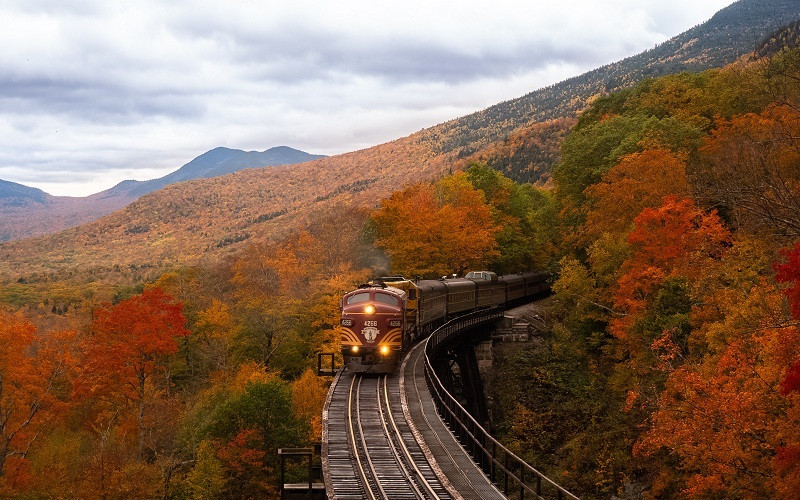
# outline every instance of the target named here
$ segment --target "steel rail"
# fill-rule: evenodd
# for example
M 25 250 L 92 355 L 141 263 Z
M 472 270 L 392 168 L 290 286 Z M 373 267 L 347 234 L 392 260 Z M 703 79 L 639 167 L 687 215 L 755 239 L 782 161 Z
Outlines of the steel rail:
M 369 466 L 370 473 L 377 487 L 380 492 L 381 498 L 389 498 L 379 477 L 378 478 L 377 470 L 372 460 L 369 448 L 366 441 L 366 435 L 363 430 L 362 423 L 363 422 L 361 408 L 361 385 L 364 377 L 359 375 L 359 379 L 356 396 L 356 411 L 358 428 L 363 452 Z M 364 486 L 369 489 L 370 487 L 368 483 Z M 370 492 L 373 497 L 375 492 Z
M 351 382 L 348 398 L 348 423 L 349 435 L 353 453 L 356 459 L 357 468 L 363 484 L 365 492 L 371 500 L 377 500 L 369 484 L 369 482 L 358 451 L 358 447 L 356 443 L 356 439 L 353 421 L 353 410 L 352 406 L 353 400 L 353 389 L 356 379 L 359 379 L 359 388 L 361 377 L 354 376 Z
M 440 498 L 418 467 L 403 439 L 402 435 L 396 423 L 392 413 L 388 395 L 387 381 L 388 377 L 384 376 L 383 381 L 385 404 L 391 426 L 400 445 L 407 462 L 412 466 L 414 472 L 419 479 L 419 481 L 430 497 L 436 500 L 440 500 Z M 414 483 L 413 478 L 409 477 L 413 485 Z
M 415 496 L 419 499 L 424 499 L 425 497 L 421 490 L 420 490 L 406 464 L 399 452 L 393 438 L 387 421 L 391 418 L 391 409 L 388 403 L 388 397 L 385 404 L 382 403 L 381 392 L 381 384 L 380 380 L 384 380 L 384 392 L 386 389 L 385 385 L 387 377 L 385 375 L 380 377 L 376 387 L 378 408 L 379 412 L 381 425 L 388 444 L 398 466 L 402 471 L 411 488 L 413 489 Z M 413 461 L 409 461 L 413 467 Z M 399 442 L 402 446 L 402 441 Z

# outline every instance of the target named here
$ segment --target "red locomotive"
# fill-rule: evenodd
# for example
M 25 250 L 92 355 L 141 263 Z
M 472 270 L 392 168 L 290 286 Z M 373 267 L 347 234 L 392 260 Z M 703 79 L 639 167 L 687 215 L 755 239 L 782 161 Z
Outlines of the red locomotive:
M 341 347 L 344 360 L 348 369 L 357 372 L 366 372 L 385 373 L 393 370 L 397 354 L 402 348 L 403 333 L 405 329 L 406 293 L 402 290 L 381 284 L 374 285 L 363 285 L 356 290 L 348 293 L 342 298 L 342 313 L 341 318 L 342 336 Z

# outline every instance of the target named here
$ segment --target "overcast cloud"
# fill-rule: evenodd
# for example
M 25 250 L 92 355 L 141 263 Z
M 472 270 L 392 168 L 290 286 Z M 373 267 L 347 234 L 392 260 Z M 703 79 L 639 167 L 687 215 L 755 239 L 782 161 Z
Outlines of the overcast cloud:
M 375 145 L 523 94 L 646 49 L 704 21 L 733 0 L 609 0 L 416 2 L 344 1 L 331 2 L 230 0 L 150 1 L 0 0 L 0 150 L 0 178 L 37 187 L 55 195 L 89 195 L 129 178 L 142 180 L 162 176 L 216 145 L 255 151 L 283 144 L 317 154 L 335 154 Z

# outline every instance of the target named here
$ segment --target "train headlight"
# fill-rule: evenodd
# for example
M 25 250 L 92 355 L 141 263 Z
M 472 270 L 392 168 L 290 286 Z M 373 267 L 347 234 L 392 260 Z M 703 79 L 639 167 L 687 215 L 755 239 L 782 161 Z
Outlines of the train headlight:
M 353 353 L 357 353 L 359 350 L 359 346 L 355 345 L 354 344 L 351 348 L 351 350 Z
M 389 353 L 389 346 L 385 345 L 384 345 L 380 347 L 380 350 L 381 354 L 385 355 Z
M 375 313 L 375 309 L 374 305 L 370 304 L 369 304 L 364 307 L 364 313 L 370 315 Z

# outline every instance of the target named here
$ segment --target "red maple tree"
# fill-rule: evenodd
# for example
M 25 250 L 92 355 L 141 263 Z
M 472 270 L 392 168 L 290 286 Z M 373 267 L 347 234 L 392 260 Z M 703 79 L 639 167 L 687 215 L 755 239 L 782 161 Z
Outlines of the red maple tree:
M 38 336 L 34 325 L 19 313 L 13 314 L 0 311 L 0 474 L 9 484 L 16 485 L 26 482 L 28 472 L 26 459 L 30 449 L 43 427 L 56 413 L 61 406 L 57 393 L 62 386 L 62 382 L 74 361 L 67 344 L 73 336 L 74 332 L 55 332 L 45 337 Z
M 160 395 L 166 388 L 154 381 L 156 375 L 164 372 L 167 357 L 178 350 L 177 339 L 188 335 L 181 305 L 159 288 L 152 288 L 115 305 L 107 304 L 97 309 L 92 326 L 93 335 L 87 338 L 84 344 L 85 359 L 84 370 L 75 389 L 79 394 L 95 398 L 118 410 L 131 410 L 135 413 L 138 429 L 138 451 L 141 458 L 144 448 L 145 424 L 145 410 L 147 403 Z

